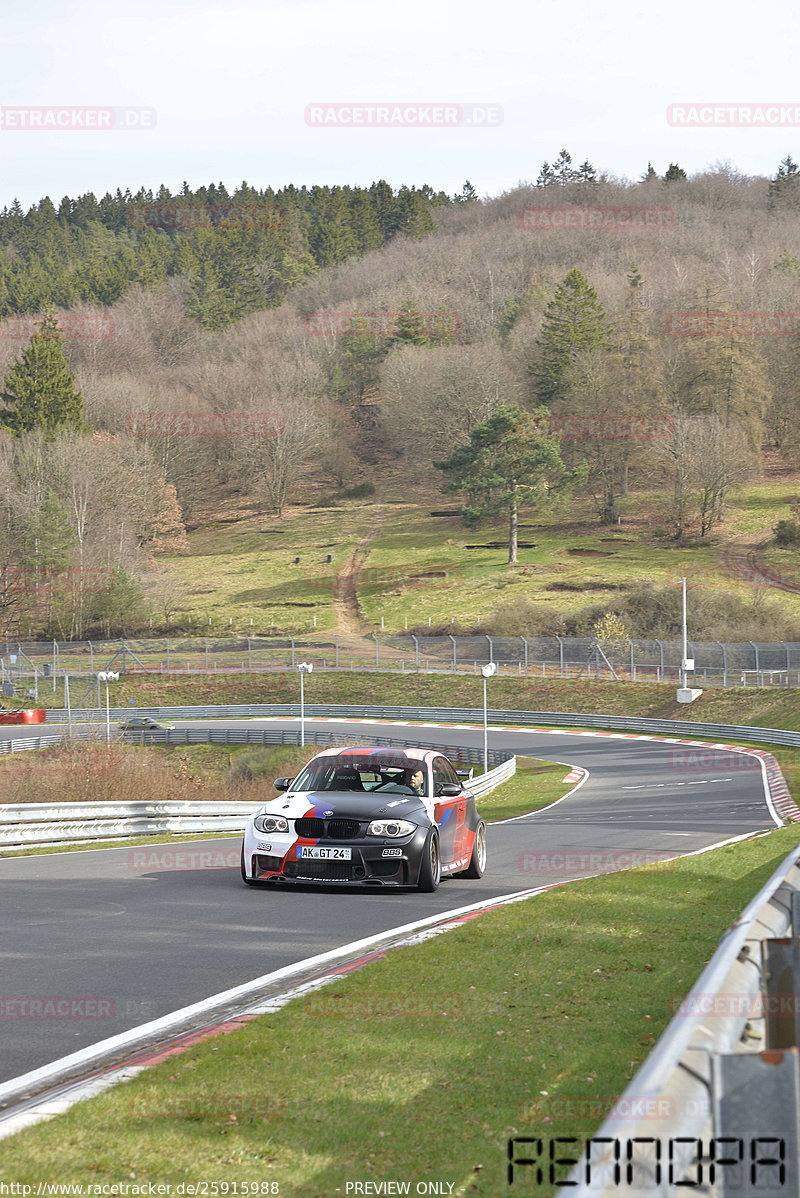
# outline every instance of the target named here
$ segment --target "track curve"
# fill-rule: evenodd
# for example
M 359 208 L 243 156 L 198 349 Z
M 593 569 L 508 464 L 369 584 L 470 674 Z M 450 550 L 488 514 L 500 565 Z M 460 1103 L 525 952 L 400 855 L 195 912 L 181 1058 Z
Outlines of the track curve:
M 84 851 L 0 860 L 2 1001 L 4 1018 L 0 1019 L 0 1081 L 5 1081 L 83 1047 L 258 976 L 351 941 L 482 899 L 688 852 L 776 825 L 766 804 L 759 762 L 732 751 L 694 754 L 689 746 L 615 735 L 529 730 L 491 731 L 491 747 L 579 766 L 590 773 L 584 785 L 559 803 L 536 814 L 489 826 L 489 869 L 481 880 L 449 879 L 434 895 L 392 892 L 318 889 L 254 890 L 242 887 L 238 875 L 239 837 L 164 845 Z M 482 745 L 482 729 L 354 721 L 306 721 L 306 727 L 346 731 L 361 741 L 380 734 L 430 739 L 432 745 L 451 748 Z M 270 727 L 287 721 L 255 720 L 248 727 Z M 192 721 L 177 726 L 220 726 L 219 721 Z M 53 1008 L 53 999 L 69 999 L 72 1005 Z

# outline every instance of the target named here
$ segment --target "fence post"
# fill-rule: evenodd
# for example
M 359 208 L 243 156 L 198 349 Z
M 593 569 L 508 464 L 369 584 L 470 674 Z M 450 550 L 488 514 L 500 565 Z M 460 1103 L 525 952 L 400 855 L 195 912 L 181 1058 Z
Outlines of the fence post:
M 786 668 L 787 680 L 786 684 L 788 688 L 790 685 L 790 652 L 789 645 L 785 642 L 779 642 L 783 645 L 786 652 Z
M 376 669 L 379 668 L 379 643 L 377 635 L 373 633 L 373 639 L 375 640 L 376 656 Z
M 529 657 L 527 637 L 521 636 L 520 639 L 522 640 L 524 648 L 524 665 L 525 673 L 527 676 L 528 668 L 528 661 Z
M 658 682 L 663 681 L 664 669 L 664 647 L 662 641 L 656 639 L 656 643 L 658 644 L 660 652 L 660 662 L 658 676 Z
M 757 645 L 752 641 L 747 642 L 753 647 L 755 655 L 755 663 L 756 679 L 758 679 L 759 665 L 759 653 Z M 758 685 L 758 680 L 755 684 Z
M 489 650 L 488 662 L 492 662 L 494 659 L 492 638 L 488 634 L 484 634 L 488 642 Z
M 447 634 L 451 640 L 453 648 L 453 653 L 452 670 L 455 674 L 456 670 L 456 654 L 457 650 L 456 643 L 456 638 L 451 634 Z
M 633 641 L 628 637 L 629 642 L 630 654 L 630 668 L 631 680 L 635 680 L 635 675 L 634 652 Z
M 415 667 L 418 671 L 419 667 L 419 648 L 418 639 L 416 635 L 412 634 L 412 638 L 414 642 L 415 648 Z
M 247 636 L 248 656 L 248 669 L 252 671 L 252 655 L 251 638 Z
M 165 638 L 166 644 L 166 655 L 167 671 L 170 672 L 170 645 L 169 638 L 167 637 Z
M 294 670 L 295 666 L 295 645 L 294 638 L 290 636 L 291 648 L 291 666 Z
M 338 635 L 334 637 L 335 647 L 335 665 L 338 670 L 339 666 L 339 641 Z
M 93 653 L 93 648 L 91 640 L 89 640 L 88 643 L 90 654 L 90 672 L 94 674 Z
M 559 655 L 560 677 L 564 678 L 564 650 L 562 637 L 556 636 L 559 646 Z
M 721 642 L 716 642 L 719 644 L 722 651 L 723 659 L 723 687 L 727 689 L 728 683 L 728 666 L 726 645 Z
M 208 669 L 208 637 L 204 638 L 205 652 L 205 666 L 206 672 Z

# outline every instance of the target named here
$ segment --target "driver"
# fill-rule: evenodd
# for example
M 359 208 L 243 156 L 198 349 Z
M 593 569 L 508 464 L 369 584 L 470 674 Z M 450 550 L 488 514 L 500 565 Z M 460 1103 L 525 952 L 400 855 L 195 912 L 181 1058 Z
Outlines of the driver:
M 422 769 L 418 767 L 409 777 L 408 785 L 421 797 L 425 797 L 425 786 L 424 773 Z

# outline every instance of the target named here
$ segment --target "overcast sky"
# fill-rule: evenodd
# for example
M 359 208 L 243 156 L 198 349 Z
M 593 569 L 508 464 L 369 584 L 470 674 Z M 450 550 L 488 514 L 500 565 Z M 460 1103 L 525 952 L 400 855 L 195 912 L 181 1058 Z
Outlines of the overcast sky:
M 372 0 L 289 0 L 213 5 L 201 0 L 130 0 L 126 3 L 41 1 L 8 6 L 3 14 L 0 148 L 3 162 L 1 207 L 18 197 L 26 207 L 47 193 L 51 198 L 130 187 L 224 182 L 231 189 L 245 178 L 253 186 L 388 182 L 433 186 L 453 194 L 468 177 L 481 195 L 493 195 L 536 177 L 544 159 L 552 160 L 561 147 L 619 177 L 638 178 L 650 160 L 660 174 L 674 161 L 691 173 L 726 159 L 744 173 L 771 175 L 788 152 L 800 160 L 800 36 L 796 5 L 786 0 L 733 0 L 713 8 L 690 0 L 545 3 L 463 0 L 457 5 L 415 0 L 381 6 Z M 775 127 L 687 127 L 668 123 L 668 107 L 693 102 L 742 105 L 774 103 L 792 107 L 768 117 Z M 26 128 L 42 108 L 71 109 L 57 120 L 110 120 L 90 113 L 111 106 L 151 125 L 137 130 L 32 131 Z M 323 106 L 324 120 L 353 121 L 352 105 L 400 105 L 400 125 L 377 127 L 317 124 L 309 106 Z M 464 124 L 473 103 L 485 124 L 475 127 Z M 422 129 L 407 121 L 443 121 Z

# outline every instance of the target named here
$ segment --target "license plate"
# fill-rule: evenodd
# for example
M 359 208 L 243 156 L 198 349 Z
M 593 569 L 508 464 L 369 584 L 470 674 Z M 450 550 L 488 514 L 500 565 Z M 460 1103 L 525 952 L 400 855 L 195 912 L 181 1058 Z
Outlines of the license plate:
M 298 846 L 297 851 L 297 859 L 304 859 L 343 860 L 347 861 L 351 860 L 351 849 L 340 847 L 318 847 Z

